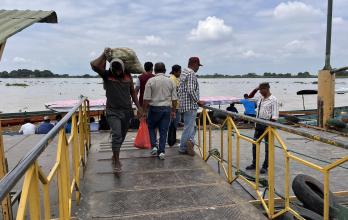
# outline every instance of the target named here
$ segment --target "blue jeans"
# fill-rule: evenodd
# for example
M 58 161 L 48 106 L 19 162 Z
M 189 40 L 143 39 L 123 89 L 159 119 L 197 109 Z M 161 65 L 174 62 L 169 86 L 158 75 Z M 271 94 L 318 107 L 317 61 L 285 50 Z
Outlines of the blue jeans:
M 176 115 L 175 119 L 170 119 L 173 120 L 174 120 L 175 127 L 177 128 L 179 123 L 181 120 L 181 114 L 177 108 L 176 113 Z
M 159 143 L 159 147 L 158 154 L 166 152 L 165 151 L 165 147 L 170 120 L 171 107 L 163 106 L 150 106 L 148 114 L 148 125 L 150 137 L 152 148 L 157 147 L 157 137 L 155 129 L 158 128 L 160 136 Z
M 181 152 L 185 152 L 187 151 L 187 147 L 186 143 L 189 141 L 190 141 L 194 144 L 195 129 L 196 121 L 197 110 L 191 110 L 183 113 L 184 123 L 184 127 L 181 138 L 179 151 Z

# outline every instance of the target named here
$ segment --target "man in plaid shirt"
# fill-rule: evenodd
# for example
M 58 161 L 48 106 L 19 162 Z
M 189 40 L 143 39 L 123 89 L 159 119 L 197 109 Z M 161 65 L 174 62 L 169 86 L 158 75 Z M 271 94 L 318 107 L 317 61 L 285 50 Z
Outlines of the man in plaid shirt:
M 199 100 L 200 98 L 198 81 L 196 76 L 196 72 L 198 71 L 200 66 L 202 66 L 198 57 L 191 57 L 188 62 L 188 68 L 184 69 L 180 77 L 180 81 L 178 91 L 179 100 L 180 104 L 180 112 L 183 113 L 184 123 L 184 128 L 181 139 L 179 151 L 180 153 L 187 154 L 194 156 L 194 146 L 195 126 L 197 111 L 200 106 L 204 105 L 204 102 Z

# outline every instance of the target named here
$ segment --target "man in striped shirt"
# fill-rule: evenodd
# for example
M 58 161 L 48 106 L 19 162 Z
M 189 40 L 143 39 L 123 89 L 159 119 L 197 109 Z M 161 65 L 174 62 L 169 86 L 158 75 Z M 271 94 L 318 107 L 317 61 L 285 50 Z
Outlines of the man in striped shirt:
M 249 94 L 249 98 L 253 98 L 255 94 L 259 91 L 261 95 L 258 97 L 257 101 L 256 118 L 273 121 L 276 121 L 279 117 L 278 101 L 277 101 L 276 97 L 272 95 L 270 91 L 270 87 L 269 83 L 262 83 Z M 268 134 L 265 137 L 265 159 L 262 167 L 260 171 L 261 174 L 266 174 L 268 167 Z M 257 140 L 264 133 L 268 126 L 262 124 L 256 123 L 255 127 L 254 140 Z M 256 167 L 256 146 L 257 145 L 253 144 L 253 159 L 252 164 L 245 168 L 248 170 L 254 170 Z
M 184 123 L 184 129 L 181 138 L 179 153 L 188 154 L 194 157 L 194 141 L 195 131 L 196 117 L 197 111 L 200 106 L 204 105 L 204 102 L 199 100 L 200 99 L 199 86 L 196 74 L 200 67 L 202 66 L 198 57 L 191 57 L 188 62 L 188 68 L 184 69 L 180 77 L 180 81 L 179 85 L 178 92 L 180 107 L 180 112 L 183 113 Z

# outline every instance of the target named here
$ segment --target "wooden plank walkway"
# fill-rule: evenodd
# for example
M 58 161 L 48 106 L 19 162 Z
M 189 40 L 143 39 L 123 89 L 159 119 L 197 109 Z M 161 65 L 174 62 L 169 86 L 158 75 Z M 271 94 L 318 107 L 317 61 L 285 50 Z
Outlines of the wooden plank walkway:
M 136 133 L 129 133 L 121 152 L 121 161 L 123 165 L 123 172 L 118 175 L 112 173 L 111 151 L 108 132 L 93 136 L 94 138 L 84 179 L 82 181 L 82 198 L 80 206 L 75 206 L 72 213 L 79 219 L 150 219 L 193 219 L 205 220 L 212 219 L 267 219 L 264 215 L 240 196 L 238 191 L 234 189 L 208 165 L 197 156 L 193 157 L 178 154 L 178 147 L 166 148 L 166 159 L 162 161 L 150 155 L 149 150 L 139 150 L 132 147 L 132 139 Z

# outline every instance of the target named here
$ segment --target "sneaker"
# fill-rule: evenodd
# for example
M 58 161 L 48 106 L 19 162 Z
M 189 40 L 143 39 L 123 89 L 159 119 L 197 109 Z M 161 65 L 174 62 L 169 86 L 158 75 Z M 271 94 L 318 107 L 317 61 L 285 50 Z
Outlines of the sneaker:
M 193 141 L 187 141 L 186 146 L 187 144 L 187 154 L 191 156 L 194 156 L 195 155 L 194 146 L 192 142 Z
M 160 153 L 159 155 L 159 159 L 164 160 L 165 158 L 165 154 L 164 153 Z
M 263 168 L 265 167 L 261 168 L 260 173 L 261 174 L 266 174 L 267 172 L 267 168 Z
M 252 164 L 248 166 L 247 165 L 246 170 L 255 170 L 256 168 L 257 167 L 253 164 Z
M 152 148 L 151 153 L 152 155 L 156 155 L 158 151 L 157 147 L 153 147 L 155 148 Z

